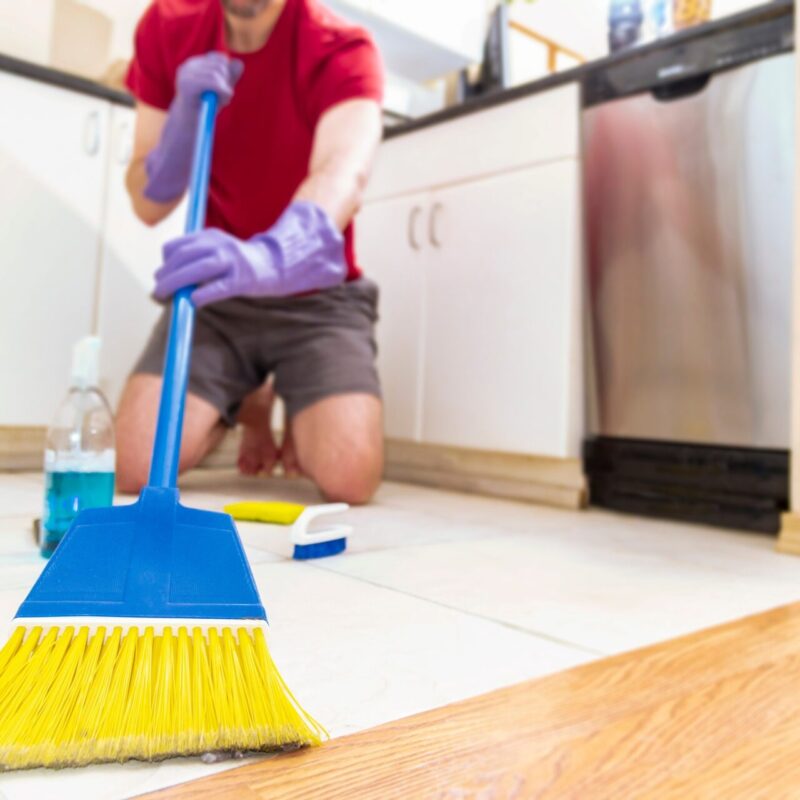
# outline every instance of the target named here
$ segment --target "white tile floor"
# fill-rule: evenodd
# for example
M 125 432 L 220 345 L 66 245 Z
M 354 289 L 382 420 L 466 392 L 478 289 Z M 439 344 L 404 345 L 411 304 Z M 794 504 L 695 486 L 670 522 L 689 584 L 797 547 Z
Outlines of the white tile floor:
M 372 507 L 351 510 L 346 517 L 356 527 L 345 555 L 309 564 L 290 561 L 286 529 L 245 523 L 239 527 L 273 626 L 272 648 L 290 686 L 335 737 L 514 683 L 792 601 L 800 597 L 800 560 L 775 554 L 769 537 L 632 518 L 596 511 L 575 513 L 396 484 L 385 484 Z M 0 799 L 49 798 L 91 800 L 129 796 L 207 774 L 230 765 L 209 767 L 192 760 L 176 760 L 157 765 L 134 764 L 52 772 L 0 775 Z M 39 511 L 42 489 L 38 475 L 0 475 L 0 619 L 9 619 L 42 567 L 29 526 Z M 196 473 L 186 480 L 182 497 L 185 504 L 215 510 L 232 500 L 273 498 L 317 503 L 313 489 L 306 484 L 241 479 L 228 473 Z

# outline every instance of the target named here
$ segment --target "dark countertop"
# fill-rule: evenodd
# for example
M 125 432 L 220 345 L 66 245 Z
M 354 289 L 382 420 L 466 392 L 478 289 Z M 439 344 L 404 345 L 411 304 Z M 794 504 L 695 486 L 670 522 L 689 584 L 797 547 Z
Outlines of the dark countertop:
M 794 0 L 773 0 L 747 11 L 683 31 L 656 42 L 593 61 L 574 69 L 558 73 L 514 88 L 475 98 L 427 116 L 387 128 L 386 139 L 402 135 L 573 82 L 580 82 L 584 89 L 584 101 L 590 103 L 604 98 L 610 92 L 620 92 L 619 83 L 607 78 L 616 70 L 630 70 L 639 64 L 652 66 L 654 59 L 671 48 L 682 47 L 688 53 L 703 47 L 704 41 L 725 32 L 735 33 L 740 30 L 765 26 L 778 19 L 793 14 Z M 0 54 L 0 70 L 100 98 L 129 107 L 134 106 L 134 99 L 126 92 L 115 90 L 98 82 L 56 69 L 9 56 Z M 755 47 L 752 57 L 763 54 Z M 675 78 L 671 76 L 664 78 L 664 84 Z M 789 41 L 784 49 L 790 49 L 793 43 Z M 725 65 L 732 68 L 737 63 L 731 62 Z
M 6 72 L 100 98 L 119 104 L 132 107 L 134 103 L 132 96 L 127 93 L 110 88 L 98 82 L 53 68 L 6 55 L 0 54 L 0 71 Z

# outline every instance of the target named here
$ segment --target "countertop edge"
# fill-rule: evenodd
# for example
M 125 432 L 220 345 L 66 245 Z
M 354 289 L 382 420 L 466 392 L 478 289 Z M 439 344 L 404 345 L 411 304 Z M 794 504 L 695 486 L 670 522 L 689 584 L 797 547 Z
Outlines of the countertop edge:
M 96 81 L 72 73 L 0 53 L 0 71 L 16 75 L 90 96 L 109 101 L 116 104 L 131 107 L 135 105 L 135 99 L 126 92 L 116 90 Z

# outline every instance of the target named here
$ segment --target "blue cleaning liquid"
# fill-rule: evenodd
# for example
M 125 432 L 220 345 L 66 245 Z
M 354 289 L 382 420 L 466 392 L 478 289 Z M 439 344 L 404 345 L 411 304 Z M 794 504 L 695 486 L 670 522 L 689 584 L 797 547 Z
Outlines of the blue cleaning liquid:
M 46 475 L 45 492 L 45 507 L 42 527 L 41 552 L 44 557 L 49 558 L 63 537 L 78 512 L 87 508 L 111 506 L 113 502 L 114 486 L 114 472 L 105 472 L 47 471 Z

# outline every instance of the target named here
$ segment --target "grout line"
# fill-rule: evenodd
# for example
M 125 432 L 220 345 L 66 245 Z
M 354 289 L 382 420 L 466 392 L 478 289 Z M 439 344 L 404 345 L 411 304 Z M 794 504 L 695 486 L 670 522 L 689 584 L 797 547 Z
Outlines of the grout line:
M 599 658 L 605 657 L 609 654 L 586 646 L 539 631 L 534 631 L 512 623 L 455 606 L 394 587 L 385 585 L 362 577 L 342 573 L 319 564 L 307 563 L 310 567 L 327 573 L 354 580 L 368 585 L 428 603 L 443 609 L 454 611 L 466 616 L 495 624 L 521 634 L 540 639 Z

